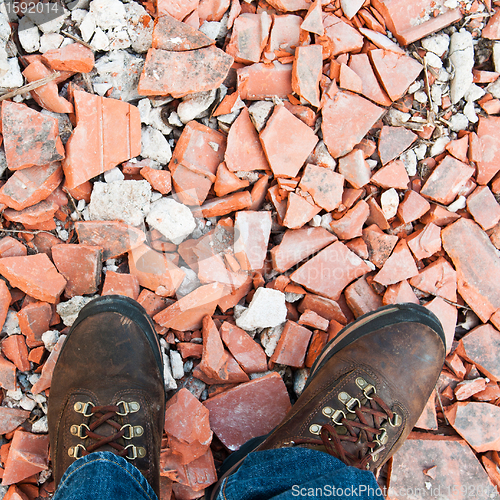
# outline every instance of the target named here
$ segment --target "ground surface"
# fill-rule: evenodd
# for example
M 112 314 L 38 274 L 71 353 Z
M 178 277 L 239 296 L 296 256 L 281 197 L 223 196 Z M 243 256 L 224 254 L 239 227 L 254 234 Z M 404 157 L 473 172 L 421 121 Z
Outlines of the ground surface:
M 345 325 L 383 305 L 407 302 L 423 305 L 439 317 L 446 333 L 447 356 L 441 377 L 413 433 L 380 477 L 391 498 L 497 498 L 500 487 L 500 311 L 500 79 L 500 13 L 496 2 L 444 0 L 267 0 L 161 0 L 141 3 L 110 0 L 75 0 L 56 11 L 27 12 L 14 2 L 0 8 L 1 170 L 0 291 L 0 462 L 0 497 L 10 500 L 33 500 L 53 493 L 46 413 L 53 366 L 68 330 L 82 306 L 95 295 L 123 294 L 138 300 L 153 317 L 163 350 L 165 381 L 169 393 L 162 456 L 162 500 L 198 498 L 216 480 L 215 465 L 249 438 L 266 433 L 277 425 L 300 394 L 317 354 Z

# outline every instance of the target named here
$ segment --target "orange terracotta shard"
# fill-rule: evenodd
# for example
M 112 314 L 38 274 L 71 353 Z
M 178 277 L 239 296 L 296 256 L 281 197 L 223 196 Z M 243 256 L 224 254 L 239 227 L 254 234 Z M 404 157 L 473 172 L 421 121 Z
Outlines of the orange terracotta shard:
M 5 469 L 2 481 L 2 485 L 10 485 L 21 481 L 42 471 L 48 469 L 48 453 L 49 439 L 48 435 L 38 435 L 26 432 L 22 430 L 16 430 L 14 435 L 7 460 L 5 464 Z
M 198 7 L 200 0 L 158 0 L 156 5 L 158 17 L 165 15 L 171 16 L 180 21 L 182 21 Z
M 164 15 L 156 19 L 153 32 L 152 45 L 153 49 L 159 49 L 171 51 L 182 51 L 193 50 L 213 45 L 215 42 L 200 31 L 186 24 L 175 19 L 169 15 Z
M 299 185 L 300 189 L 308 193 L 313 197 L 315 204 L 319 206 L 328 212 L 335 210 L 341 204 L 344 182 L 344 177 L 330 169 L 314 165 L 308 164 L 305 169 Z
M 172 328 L 180 331 L 195 330 L 200 328 L 204 316 L 213 314 L 219 300 L 227 294 L 226 288 L 221 283 L 212 283 L 200 287 L 183 297 L 173 304 L 154 316 L 154 320 L 160 325 L 168 328 Z
M 45 253 L 40 254 L 17 257 L 9 257 L 0 259 L 0 274 L 8 280 L 12 287 L 17 287 L 29 295 L 39 300 L 51 303 L 55 303 L 66 286 L 66 279 L 59 273 Z
M 477 163 L 477 175 L 476 180 L 478 184 L 485 185 L 493 178 L 500 169 L 500 144 L 499 140 L 500 134 L 500 117 L 489 116 L 491 117 L 480 117 L 477 130 L 477 136 L 479 137 L 480 153 L 477 159 L 473 158 Z M 473 143 L 471 135 L 470 142 L 471 146 L 471 150 Z
M 418 135 L 403 127 L 397 127 L 383 126 L 380 132 L 378 146 L 378 150 L 381 162 L 384 165 L 398 156 L 408 148 L 416 139 Z
M 322 110 L 323 119 L 322 126 L 323 137 L 326 144 L 331 155 L 336 158 L 344 155 L 350 152 L 363 138 L 377 120 L 381 117 L 385 110 L 375 105 L 369 101 L 358 95 L 342 91 L 338 91 L 333 98 L 327 100 Z
M 174 97 L 181 97 L 187 94 L 215 89 L 219 87 L 225 79 L 233 62 L 233 58 L 215 46 L 210 46 L 199 49 L 181 52 L 170 51 L 158 49 L 149 49 L 143 71 L 140 78 L 138 89 L 139 95 L 170 95 Z M 177 70 L 172 73 L 173 67 Z
M 108 295 L 123 295 L 131 298 L 137 300 L 139 296 L 140 287 L 138 278 L 135 275 L 122 273 L 118 273 L 108 270 L 106 273 L 101 295 L 103 296 Z
M 67 155 L 63 163 L 63 167 L 68 188 L 71 189 L 131 158 L 138 156 L 141 151 L 141 128 L 139 112 L 136 107 L 121 101 L 90 94 L 75 89 L 74 93 L 74 101 L 76 117 L 76 127 L 66 145 Z
M 94 55 L 91 49 L 79 43 L 72 43 L 61 48 L 47 51 L 42 56 L 42 61 L 50 67 L 51 69 L 61 71 L 68 71 L 80 73 L 88 73 L 94 68 Z
M 258 14 L 244 13 L 237 17 L 234 23 L 230 41 L 226 47 L 226 51 L 237 62 L 248 64 L 253 63 L 257 63 L 260 61 L 262 52 L 267 42 L 271 23 L 271 17 L 265 12 Z
M 5 434 L 13 431 L 21 424 L 30 416 L 30 412 L 16 408 L 0 407 L 0 434 L 4 435 Z
M 276 60 L 271 64 L 256 63 L 252 65 L 237 69 L 237 88 L 242 100 L 261 100 L 275 96 L 284 99 L 293 92 L 291 83 L 292 73 L 292 64 L 282 64 Z
M 368 272 L 371 269 L 357 255 L 352 252 L 343 244 L 339 242 L 334 242 L 311 259 L 294 272 L 291 276 L 292 281 L 303 286 L 307 289 L 313 292 L 331 299 L 337 300 L 343 290 L 350 282 Z
M 260 135 L 260 139 L 272 170 L 276 177 L 295 177 L 309 155 L 313 150 L 318 141 L 318 139 L 311 128 L 306 125 L 283 106 L 276 106 L 270 119 L 269 119 L 265 128 Z
M 312 331 L 290 320 L 286 323 L 275 350 L 270 359 L 271 362 L 276 363 L 283 364 L 297 368 L 302 368 L 304 365 L 307 348 L 312 335 Z
M 320 102 L 319 84 L 322 74 L 323 61 L 322 54 L 322 45 L 308 45 L 297 47 L 295 53 L 295 57 L 293 65 L 292 78 L 292 89 L 312 105 L 319 108 Z
M 370 181 L 374 184 L 385 189 L 393 188 L 400 189 L 407 189 L 408 185 L 410 181 L 406 170 L 404 164 L 401 160 L 395 160 L 380 169 L 372 176 Z
M 390 257 L 387 259 L 382 268 L 374 277 L 374 281 L 387 286 L 412 277 L 419 273 L 412 255 L 405 240 L 401 240 L 396 246 Z
M 216 179 L 214 185 L 214 190 L 217 196 L 220 197 L 238 190 L 249 186 L 249 181 L 238 178 L 235 174 L 227 169 L 225 162 L 222 162 L 219 166 L 217 170 Z
M 286 271 L 306 258 L 320 250 L 338 238 L 322 227 L 312 228 L 314 227 L 306 227 L 295 230 L 287 230 L 280 244 L 271 248 L 271 256 L 274 269 L 281 273 Z
M 140 285 L 162 296 L 172 296 L 180 285 L 185 277 L 185 273 L 174 264 L 163 254 L 155 251 L 144 244 L 129 251 L 129 257 L 128 261 L 131 274 L 137 277 Z
M 269 165 L 261 145 L 258 134 L 252 122 L 247 108 L 245 106 L 230 128 L 227 140 L 227 148 L 225 154 L 225 162 L 228 169 L 233 172 L 238 171 L 269 170 Z
M 24 104 L 20 104 L 5 100 L 2 104 L 2 126 L 3 142 L 7 164 L 10 170 L 15 170 L 40 165 L 45 165 L 63 159 L 66 154 L 59 135 L 57 118 L 42 114 L 30 108 Z
M 339 87 L 343 89 L 358 93 L 363 93 L 363 82 L 361 78 L 350 68 L 346 64 L 342 63 L 340 67 L 339 83 Z
M 321 211 L 322 209 L 302 196 L 292 192 L 288 195 L 286 211 L 283 221 L 283 225 L 291 229 L 297 229 L 302 227 Z
M 169 171 L 163 170 L 159 170 L 148 167 L 143 167 L 140 171 L 141 176 L 145 178 L 150 184 L 153 189 L 165 195 L 171 192 L 171 175 Z
M 311 4 L 307 13 L 301 25 L 301 29 L 309 32 L 314 33 L 320 36 L 324 35 L 324 28 L 322 16 L 322 5 L 320 0 L 316 0 Z
M 383 86 L 390 98 L 394 101 L 402 97 L 408 88 L 416 79 L 424 67 L 416 60 L 406 55 L 401 54 L 397 54 L 391 51 L 382 49 L 377 49 L 369 52 L 369 55 L 376 73 Z
M 121 222 L 115 221 L 85 221 L 85 222 L 75 222 L 75 228 L 77 232 L 80 244 L 97 246 L 103 249 L 102 259 L 105 261 L 109 259 L 115 258 L 133 249 L 138 247 L 145 241 L 146 237 L 144 233 L 138 229 Z
M 329 14 L 323 18 L 325 32 L 324 36 L 318 38 L 318 42 L 322 44 L 324 48 L 326 57 L 334 57 L 340 54 L 351 52 L 359 52 L 363 46 L 363 37 L 355 28 L 343 21 L 337 15 Z

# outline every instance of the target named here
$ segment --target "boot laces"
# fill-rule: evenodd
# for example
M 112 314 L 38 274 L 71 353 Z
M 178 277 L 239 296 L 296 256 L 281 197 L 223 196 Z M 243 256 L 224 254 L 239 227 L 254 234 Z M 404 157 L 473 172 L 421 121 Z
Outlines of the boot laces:
M 84 403 L 76 402 L 73 409 L 78 413 L 82 413 L 84 417 L 88 418 L 88 424 L 72 425 L 70 429 L 70 433 L 76 436 L 83 440 L 89 439 L 95 442 L 89 445 L 78 444 L 69 448 L 68 455 L 74 458 L 79 458 L 87 455 L 103 447 L 108 445 L 112 448 L 114 453 L 130 460 L 137 458 L 143 458 L 146 454 L 146 450 L 133 444 L 124 445 L 124 440 L 130 440 L 143 434 L 144 430 L 141 426 L 133 426 L 130 424 L 121 424 L 115 420 L 128 414 L 137 412 L 140 408 L 139 402 L 126 402 L 122 401 L 115 405 L 108 405 L 94 406 L 91 402 Z M 108 424 L 115 431 L 108 435 L 103 435 L 96 432 L 101 426 Z
M 378 456 L 386 447 L 389 437 L 387 433 L 389 427 L 399 427 L 402 422 L 401 416 L 394 412 L 390 408 L 376 393 L 375 387 L 370 385 L 368 391 L 363 389 L 364 399 L 353 398 L 344 392 L 340 394 L 339 399 L 344 402 L 347 413 L 342 410 L 335 410 L 329 407 L 323 408 L 322 414 L 330 417 L 333 422 L 324 425 L 312 424 L 309 429 L 311 433 L 319 435 L 319 439 L 308 439 L 294 440 L 295 444 L 323 445 L 329 454 L 339 459 L 345 464 L 362 469 L 370 469 L 370 462 L 378 461 Z M 362 447 L 356 447 L 359 451 L 353 453 L 351 443 L 362 443 Z M 350 413 L 351 418 L 346 417 Z

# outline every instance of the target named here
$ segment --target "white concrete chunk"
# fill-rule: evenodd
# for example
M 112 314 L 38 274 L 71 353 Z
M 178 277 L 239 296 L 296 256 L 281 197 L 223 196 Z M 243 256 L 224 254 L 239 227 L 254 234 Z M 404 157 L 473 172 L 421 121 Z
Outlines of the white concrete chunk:
M 463 98 L 473 81 L 473 77 L 472 70 L 474 66 L 474 52 L 473 39 L 471 33 L 464 29 L 451 35 L 449 60 L 454 69 L 454 74 L 450 86 L 450 98 L 453 104 L 457 104 L 459 100 Z
M 161 164 L 166 165 L 170 160 L 172 156 L 171 148 L 167 139 L 159 130 L 150 126 L 144 126 L 141 131 L 141 156 L 157 161 Z
M 256 291 L 248 307 L 236 321 L 237 326 L 245 330 L 254 330 L 258 328 L 275 327 L 285 322 L 287 313 L 285 302 L 285 294 L 278 290 L 268 288 L 260 287 Z

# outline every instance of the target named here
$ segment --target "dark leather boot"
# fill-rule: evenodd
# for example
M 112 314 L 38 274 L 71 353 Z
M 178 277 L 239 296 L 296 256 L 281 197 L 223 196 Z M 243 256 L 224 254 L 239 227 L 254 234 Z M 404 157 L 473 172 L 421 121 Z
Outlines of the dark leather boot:
M 127 459 L 141 471 L 159 496 L 159 461 L 161 441 L 164 423 L 165 401 L 162 358 L 159 343 L 152 322 L 142 307 L 136 302 L 124 296 L 104 296 L 92 301 L 83 308 L 65 340 L 53 373 L 48 406 L 48 421 L 52 462 L 56 487 L 67 468 L 78 458 L 94 451 L 110 451 Z
M 441 372 L 445 355 L 445 339 L 442 327 L 435 315 L 423 307 L 412 304 L 402 304 L 385 307 L 363 316 L 342 330 L 324 349 L 312 367 L 305 389 L 282 423 L 278 426 L 251 451 L 247 447 L 246 452 L 296 446 L 310 447 L 330 453 L 348 465 L 373 471 L 381 467 L 401 446 L 420 416 Z M 221 479 L 235 472 L 246 456 L 242 456 Z

